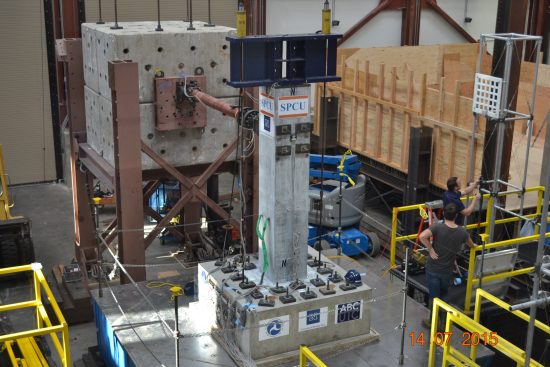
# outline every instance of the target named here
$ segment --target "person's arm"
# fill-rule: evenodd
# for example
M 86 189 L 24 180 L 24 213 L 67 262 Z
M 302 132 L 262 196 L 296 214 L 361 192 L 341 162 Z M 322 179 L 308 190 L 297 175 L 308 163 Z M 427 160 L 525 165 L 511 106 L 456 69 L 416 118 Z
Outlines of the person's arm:
M 434 260 L 438 260 L 438 255 L 433 248 L 430 238 L 433 234 L 431 230 L 428 228 L 421 233 L 419 237 L 420 242 L 427 248 L 428 248 L 430 257 Z
M 478 205 L 480 198 L 481 200 L 481 195 L 478 193 L 477 193 L 472 201 L 469 205 L 469 206 L 464 209 L 460 212 L 463 216 L 468 216 L 472 214 L 475 211 L 476 207 L 477 203 Z
M 461 190 L 460 189 L 461 196 L 468 195 L 472 193 L 476 188 L 479 184 L 479 181 L 477 181 L 470 183 L 465 189 Z
M 469 235 L 466 241 L 466 245 L 467 243 L 468 247 L 472 248 L 476 246 L 476 245 L 473 241 Z

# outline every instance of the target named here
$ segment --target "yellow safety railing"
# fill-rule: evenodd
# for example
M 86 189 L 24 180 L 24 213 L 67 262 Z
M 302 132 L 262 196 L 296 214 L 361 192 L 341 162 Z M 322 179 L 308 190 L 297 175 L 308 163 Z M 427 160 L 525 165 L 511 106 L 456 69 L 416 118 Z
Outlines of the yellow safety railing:
M 317 367 L 327 367 L 327 365 L 318 358 L 307 346 L 301 344 L 300 349 L 300 367 L 306 367 L 309 360 L 312 363 Z
M 418 236 L 418 233 L 402 235 L 397 236 L 398 220 L 398 215 L 405 212 L 425 210 L 426 204 L 416 204 L 412 205 L 393 208 L 391 240 L 390 245 L 390 263 L 391 267 L 396 267 L 396 247 L 398 243 L 404 243 L 416 240 Z M 466 284 L 465 300 L 464 311 L 469 314 L 471 306 L 470 303 L 474 286 L 479 284 L 480 278 L 475 276 L 475 264 L 476 254 L 484 248 L 480 245 L 471 249 L 469 260 L 468 276 Z M 531 236 L 515 238 L 515 239 L 490 243 L 485 245 L 485 250 L 495 249 L 512 245 L 518 245 L 525 244 L 538 239 L 538 225 L 535 228 L 535 235 Z M 486 218 L 484 222 L 469 224 L 466 229 L 484 228 L 486 234 L 481 234 L 482 241 L 486 241 L 490 225 L 492 203 L 495 198 L 486 193 L 483 198 L 488 200 Z M 533 267 L 487 275 L 483 276 L 482 281 L 486 282 L 530 273 L 534 271 Z M 544 186 L 529 187 L 525 191 L 526 193 L 537 192 L 537 198 L 536 213 L 525 215 L 523 216 L 527 218 L 536 218 L 541 214 L 544 191 Z M 521 219 L 516 217 L 495 220 L 496 225 L 517 222 Z M 517 195 L 517 193 L 500 193 L 499 196 Z M 550 237 L 550 233 L 546 233 L 546 238 Z
M 476 294 L 475 313 L 474 320 L 438 298 L 434 299 L 433 303 L 428 366 L 433 367 L 435 363 L 435 347 L 443 348 L 442 366 L 446 366 L 450 363 L 460 366 L 468 365 L 472 367 L 479 366 L 476 362 L 477 346 L 481 344 L 488 345 L 516 362 L 518 367 L 523 366 L 525 362 L 525 352 L 518 347 L 502 337 L 495 332 L 480 324 L 481 304 L 482 297 L 509 311 L 510 305 L 502 301 L 485 291 L 478 289 Z M 443 310 L 446 314 L 445 332 L 438 332 L 439 313 Z M 470 347 L 469 356 L 453 347 L 453 340 L 455 345 L 457 339 L 463 347 Z M 550 327 L 538 321 L 535 322 L 536 327 L 550 334 Z M 521 311 L 513 311 L 512 313 L 526 321 L 530 320 L 529 316 Z M 544 366 L 531 358 L 529 365 L 535 367 L 542 367 Z M 461 335 L 454 335 L 453 324 L 461 328 Z
M 5 275 L 23 272 L 33 272 L 34 298 L 33 300 L 4 305 L 0 305 L 0 313 L 31 307 L 35 307 L 36 323 L 36 329 L 2 335 L 0 337 L 0 344 L 5 346 L 11 359 L 15 366 L 19 365 L 12 349 L 13 343 L 26 338 L 32 338 L 36 336 L 49 335 L 58 354 L 63 367 L 67 367 L 71 366 L 68 325 L 56 301 L 42 272 L 42 265 L 38 263 L 33 264 L 0 269 L 0 275 Z M 44 306 L 43 300 L 43 296 L 48 300 L 54 313 L 58 323 L 54 326 Z M 57 333 L 61 334 L 61 342 Z
M 3 153 L 2 146 L 0 143 L 0 220 L 7 220 L 21 218 L 19 217 L 15 217 L 11 215 L 10 211 L 11 205 L 9 201 L 7 178 L 8 177 L 5 171 L 3 157 Z

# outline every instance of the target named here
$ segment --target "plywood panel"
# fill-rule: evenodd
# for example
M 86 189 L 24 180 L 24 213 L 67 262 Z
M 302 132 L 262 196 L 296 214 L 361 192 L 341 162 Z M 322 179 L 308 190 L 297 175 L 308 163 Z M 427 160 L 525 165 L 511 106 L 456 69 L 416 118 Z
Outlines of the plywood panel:
M 475 70 L 478 56 L 478 45 L 434 45 L 430 46 L 339 50 L 338 61 L 345 80 L 341 83 L 330 83 L 328 88 L 344 98 L 345 102 L 341 106 L 341 143 L 358 153 L 364 154 L 394 168 L 407 172 L 409 133 L 410 126 L 428 126 L 433 128 L 433 140 L 431 170 L 431 183 L 444 189 L 448 176 L 455 175 L 466 178 L 472 173 L 474 178 L 480 175 L 486 120 L 480 116 L 475 134 L 475 144 L 472 151 L 472 133 L 474 121 L 472 113 L 473 74 Z M 541 85 L 550 81 L 550 69 L 543 65 L 537 95 L 538 99 L 535 114 L 535 132 L 550 111 L 550 86 Z M 532 66 L 523 67 L 518 102 L 518 110 L 528 109 L 528 97 L 531 86 L 528 81 L 533 74 Z M 489 72 L 491 55 L 484 55 L 482 62 L 482 72 Z M 520 142 L 521 134 L 514 137 L 514 144 Z M 470 163 L 472 154 L 474 158 L 471 168 Z M 545 137 L 542 130 L 539 139 Z M 357 122 L 352 128 L 352 120 Z M 514 177 L 518 172 L 511 172 Z
M 0 31 L 3 36 L 0 40 L 2 55 L 0 62 L 0 142 L 3 146 L 6 169 L 12 184 L 52 180 L 56 179 L 49 87 L 47 56 L 44 26 L 44 16 L 43 1 L 36 0 L 3 1 L 0 13 Z

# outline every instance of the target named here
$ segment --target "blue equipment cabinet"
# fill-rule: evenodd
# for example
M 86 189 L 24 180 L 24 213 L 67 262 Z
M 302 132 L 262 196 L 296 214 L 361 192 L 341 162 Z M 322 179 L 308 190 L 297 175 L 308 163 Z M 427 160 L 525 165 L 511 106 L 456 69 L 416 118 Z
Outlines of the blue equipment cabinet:
M 365 234 L 358 229 L 363 214 L 353 207 L 356 206 L 362 207 L 362 201 L 365 192 L 366 176 L 358 174 L 361 164 L 356 155 L 337 156 L 310 154 L 310 177 L 317 178 L 322 178 L 322 184 L 324 193 L 323 197 L 322 234 L 319 227 L 320 207 L 320 196 L 321 184 L 317 183 L 310 185 L 309 195 L 310 199 L 308 245 L 315 246 L 320 235 L 333 249 L 341 246 L 337 228 L 342 225 L 341 244 L 343 253 L 348 256 L 357 256 L 363 253 L 376 257 L 380 250 L 379 238 L 373 233 Z M 340 173 L 338 167 L 343 162 L 342 174 L 342 195 L 343 199 L 342 210 L 339 209 Z M 323 165 L 323 171 L 321 175 L 321 165 Z M 354 202 L 354 206 L 347 204 Z M 350 179 L 354 181 L 352 186 Z
M 380 245 L 378 237 L 373 233 L 366 234 L 355 227 L 350 227 L 342 229 L 342 253 L 348 256 L 358 256 L 365 253 L 371 256 L 376 256 L 380 250 Z M 337 229 L 323 228 L 324 235 L 323 239 L 329 244 L 331 248 L 338 248 L 339 244 L 338 232 Z M 318 241 L 318 237 L 320 234 L 318 226 L 310 225 L 309 230 L 308 245 L 314 247 Z

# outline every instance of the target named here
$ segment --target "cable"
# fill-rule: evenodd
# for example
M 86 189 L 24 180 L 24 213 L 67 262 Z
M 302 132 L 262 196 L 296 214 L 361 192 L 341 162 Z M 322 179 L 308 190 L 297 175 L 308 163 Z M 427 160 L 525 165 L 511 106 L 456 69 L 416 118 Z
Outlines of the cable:
M 124 266 L 120 263 L 116 255 L 112 251 L 108 245 L 102 237 L 103 236 L 96 236 L 101 240 L 105 246 L 107 250 L 113 258 L 115 262 L 135 287 L 139 293 L 143 296 L 146 301 L 152 308 L 159 319 L 170 332 L 172 335 L 174 331 L 170 327 L 164 318 L 161 316 L 159 311 L 153 304 L 145 294 L 139 287 L 132 277 L 128 272 Z

